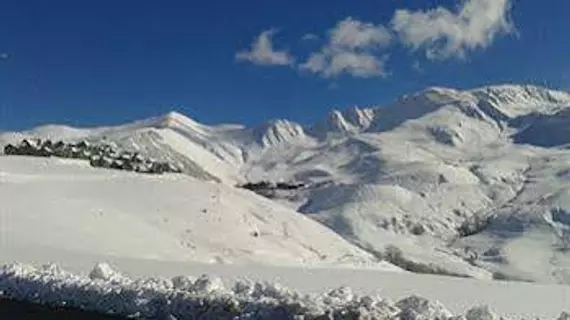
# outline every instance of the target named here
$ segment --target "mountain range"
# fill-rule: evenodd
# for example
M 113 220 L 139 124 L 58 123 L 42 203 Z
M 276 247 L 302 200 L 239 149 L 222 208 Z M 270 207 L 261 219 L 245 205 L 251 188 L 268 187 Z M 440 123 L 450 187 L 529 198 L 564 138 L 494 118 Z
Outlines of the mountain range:
M 195 202 L 214 193 L 237 194 L 235 199 L 213 209 L 221 218 L 239 226 L 253 214 L 275 233 L 279 225 L 294 221 L 300 225 L 294 236 L 294 251 L 289 240 L 268 240 L 271 245 L 264 244 L 271 254 L 256 252 L 255 243 L 219 239 L 229 224 L 217 225 L 213 221 L 198 225 L 208 231 L 200 235 L 186 235 L 184 239 L 202 252 L 198 256 L 209 256 L 215 246 L 220 253 L 207 261 L 230 262 L 241 259 L 262 262 L 283 252 L 283 261 L 291 262 L 299 251 L 307 257 L 302 263 L 328 259 L 311 257 L 310 250 L 318 242 L 317 251 L 337 262 L 348 252 L 352 261 L 365 261 L 368 265 L 383 260 L 408 271 L 493 279 L 570 283 L 570 106 L 570 93 L 532 86 L 500 85 L 464 91 L 435 87 L 403 97 L 389 105 L 330 112 L 322 121 L 311 125 L 303 125 L 283 119 L 273 120 L 253 128 L 230 124 L 207 126 L 177 112 L 116 127 L 76 128 L 60 125 L 48 125 L 21 132 L 0 133 L 0 144 L 14 143 L 27 137 L 71 141 L 86 140 L 93 143 L 112 142 L 123 149 L 136 151 L 146 156 L 179 164 L 183 168 L 188 181 L 171 183 L 160 192 L 165 208 L 155 207 L 156 211 L 177 211 L 179 224 L 185 215 L 173 204 L 182 203 L 193 210 L 189 218 L 199 214 L 205 203 L 195 208 L 176 188 L 195 192 L 188 198 Z M 236 186 L 263 181 L 273 183 L 298 183 L 304 187 L 290 190 L 277 190 L 269 200 L 248 190 L 235 190 Z M 122 210 L 143 210 L 144 205 L 131 206 L 109 201 L 113 195 L 86 186 L 80 199 L 97 198 L 104 208 L 120 217 Z M 13 183 L 17 173 L 39 176 L 46 175 L 27 159 L 18 164 L 9 156 L 0 169 L 5 181 Z M 141 192 L 143 184 L 150 188 L 161 179 L 149 181 L 130 173 L 105 174 L 113 177 L 117 189 L 125 178 Z M 64 165 L 50 160 L 41 160 L 56 171 Z M 224 216 L 228 210 L 247 218 L 234 220 Z M 90 177 L 104 169 L 77 169 Z M 216 245 L 209 244 L 208 235 L 218 239 Z M 19 206 L 3 198 L 14 211 Z M 74 204 L 69 210 L 81 210 L 82 204 Z M 278 219 L 267 212 L 280 211 Z M 227 247 L 232 247 L 231 254 L 225 255 Z M 153 219 L 151 210 L 145 219 Z M 175 228 L 167 232 L 183 232 Z M 106 223 L 113 224 L 112 215 Z M 67 197 L 63 191 L 57 197 Z M 54 239 L 54 246 L 62 245 Z

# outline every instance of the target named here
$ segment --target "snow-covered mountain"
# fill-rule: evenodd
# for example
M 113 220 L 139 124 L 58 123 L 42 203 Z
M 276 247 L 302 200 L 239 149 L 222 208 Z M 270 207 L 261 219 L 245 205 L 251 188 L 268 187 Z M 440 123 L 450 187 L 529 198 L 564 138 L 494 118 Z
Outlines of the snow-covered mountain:
M 287 206 L 323 224 L 357 246 L 411 270 L 454 274 L 486 278 L 506 278 L 570 283 L 570 151 L 566 148 L 570 141 L 570 94 L 532 86 L 503 85 L 463 91 L 444 88 L 432 88 L 401 98 L 392 105 L 332 112 L 320 122 L 307 126 L 284 120 L 274 120 L 254 128 L 233 125 L 205 126 L 177 113 L 116 127 L 80 129 L 52 125 L 20 133 L 0 134 L 0 141 L 9 142 L 28 136 L 59 138 L 69 140 L 112 141 L 124 148 L 138 151 L 151 157 L 183 164 L 186 172 L 198 179 L 216 181 L 218 188 L 231 189 L 234 185 L 246 182 L 301 182 L 307 185 L 302 189 L 279 192 L 277 199 L 270 201 L 244 191 L 248 198 L 247 203 L 262 201 L 267 208 Z M 243 205 L 233 204 L 236 210 Z

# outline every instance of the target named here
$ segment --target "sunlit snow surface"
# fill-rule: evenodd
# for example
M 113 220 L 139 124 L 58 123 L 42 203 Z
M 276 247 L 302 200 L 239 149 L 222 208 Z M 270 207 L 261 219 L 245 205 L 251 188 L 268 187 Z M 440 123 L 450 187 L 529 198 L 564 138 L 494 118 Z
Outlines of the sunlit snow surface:
M 204 275 L 198 277 L 148 278 L 132 279 L 122 274 L 107 264 L 101 263 L 95 266 L 88 276 L 80 276 L 69 273 L 54 265 L 45 265 L 39 268 L 22 264 L 6 265 L 0 268 L 0 292 L 4 297 L 35 302 L 52 306 L 65 306 L 125 316 L 159 319 L 403 319 L 461 319 L 476 320 L 499 319 L 498 315 L 485 306 L 477 306 L 467 309 L 464 317 L 453 317 L 453 313 L 438 301 L 425 299 L 415 295 L 392 301 L 377 295 L 360 295 L 347 287 L 340 287 L 321 294 L 304 294 L 273 283 L 252 281 L 243 279 L 235 281 L 230 285 L 224 284 L 221 279 Z M 539 310 L 534 313 L 520 313 L 528 319 L 542 314 Z M 532 302 L 538 304 L 550 298 L 544 296 Z M 465 287 L 458 285 L 455 289 L 458 296 Z M 525 301 L 518 298 L 511 303 L 522 305 Z M 554 314 L 556 310 L 549 310 L 548 315 Z M 511 290 L 518 290 L 515 285 Z M 563 314 L 559 319 L 565 319 Z
M 32 251 L 36 257 L 43 251 L 53 249 L 78 254 L 174 261 L 188 261 L 225 264 L 261 262 L 277 265 L 337 265 L 385 267 L 397 268 L 380 262 L 365 251 L 358 249 L 324 226 L 301 214 L 249 192 L 214 182 L 206 182 L 184 175 L 151 176 L 112 170 L 96 169 L 81 161 L 24 157 L 0 157 L 0 261 L 5 258 L 18 259 L 10 254 L 22 255 Z
M 78 250 L 85 247 L 100 251 L 110 246 L 92 240 L 103 227 L 111 239 L 124 230 L 131 230 L 133 237 L 120 241 L 112 254 L 129 254 L 148 258 L 194 260 L 228 263 L 268 260 L 275 264 L 351 261 L 370 261 L 366 254 L 338 241 L 332 251 L 326 248 L 332 233 L 301 220 L 297 211 L 325 225 L 340 237 L 373 253 L 384 253 L 387 246 L 398 247 L 408 261 L 448 272 L 482 279 L 505 278 L 554 283 L 570 283 L 570 122 L 570 94 L 531 86 L 502 85 L 465 91 L 433 87 L 405 97 L 388 106 L 333 111 L 316 124 L 304 125 L 278 119 L 250 128 L 237 125 L 206 126 L 175 112 L 163 116 L 114 127 L 83 129 L 52 125 L 17 133 L 0 133 L 0 144 L 17 141 L 25 136 L 70 140 L 85 139 L 95 143 L 105 141 L 150 157 L 184 164 L 187 174 L 198 179 L 215 177 L 223 186 L 173 181 L 171 177 L 142 182 L 120 178 L 127 175 L 91 173 L 79 175 L 84 181 L 76 188 L 72 178 L 60 183 L 62 192 L 45 187 L 62 178 L 39 168 L 35 174 L 13 175 L 10 165 L 0 163 L 7 190 L 18 190 L 17 196 L 2 194 L 14 208 L 13 220 L 29 220 L 48 228 L 65 229 L 65 223 L 83 221 L 72 242 L 64 243 L 66 232 L 48 234 L 46 243 Z M 262 181 L 303 181 L 309 186 L 298 192 L 279 194 L 275 201 L 260 200 L 253 195 L 234 190 L 235 183 Z M 33 206 L 56 209 L 57 201 L 77 214 L 68 217 L 53 210 L 44 223 Z M 457 230 L 474 219 L 489 222 L 468 237 L 461 237 Z M 211 241 L 210 230 L 221 225 L 233 237 Z M 269 237 L 254 239 L 244 234 L 258 234 L 264 224 Z M 20 244 L 26 236 L 19 232 L 12 238 Z M 307 242 L 310 233 L 328 235 Z M 293 240 L 279 250 L 287 233 Z M 295 223 L 284 225 L 290 215 L 295 216 Z M 73 199 L 82 191 L 81 200 Z
M 553 318 L 569 307 L 569 287 L 491 282 L 492 278 L 531 280 L 546 283 L 570 283 L 570 108 L 570 94 L 535 87 L 499 86 L 468 91 L 434 88 L 406 97 L 389 106 L 332 113 L 322 121 L 306 127 L 280 119 L 250 129 L 237 125 L 205 126 L 177 113 L 116 127 L 80 129 L 54 125 L 23 132 L 0 134 L 0 145 L 26 137 L 113 142 L 123 148 L 163 160 L 184 163 L 187 175 L 144 176 L 132 173 L 90 168 L 87 163 L 67 160 L 0 156 L 0 264 L 16 262 L 38 265 L 51 262 L 82 275 L 98 261 L 107 261 L 132 276 L 219 275 L 229 289 L 237 277 L 281 283 L 304 294 L 318 295 L 346 285 L 362 296 L 379 291 L 381 296 L 397 301 L 415 294 L 441 302 L 455 314 L 464 314 L 475 305 L 488 305 L 502 315 Z M 484 280 L 480 281 L 412 275 L 382 260 L 388 246 L 397 247 L 406 261 Z M 236 183 L 259 180 L 307 182 L 307 188 L 270 200 L 234 187 Z M 474 217 L 492 220 L 465 238 L 457 230 L 465 224 L 470 228 Z M 469 313 L 475 318 L 483 309 Z M 138 298 L 134 305 L 147 303 Z M 218 179 L 204 181 L 210 175 Z

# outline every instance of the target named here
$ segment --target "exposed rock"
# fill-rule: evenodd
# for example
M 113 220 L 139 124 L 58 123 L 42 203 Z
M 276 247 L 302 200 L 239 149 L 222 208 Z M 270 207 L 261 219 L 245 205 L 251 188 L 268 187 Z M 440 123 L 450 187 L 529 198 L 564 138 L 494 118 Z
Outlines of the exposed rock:
M 255 183 L 247 183 L 238 186 L 238 187 L 250 190 L 256 192 L 260 191 L 275 190 L 296 190 L 305 187 L 305 185 L 301 183 L 297 184 L 280 182 L 276 184 L 266 181 L 263 181 Z

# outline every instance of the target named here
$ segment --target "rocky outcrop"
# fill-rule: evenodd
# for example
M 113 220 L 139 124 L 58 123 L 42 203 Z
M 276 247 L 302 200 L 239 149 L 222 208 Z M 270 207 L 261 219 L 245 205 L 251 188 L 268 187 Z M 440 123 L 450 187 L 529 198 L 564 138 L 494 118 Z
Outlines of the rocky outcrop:
M 136 152 L 124 151 L 119 150 L 115 144 L 92 144 L 87 141 L 81 141 L 77 143 L 66 143 L 62 141 L 54 142 L 50 140 L 30 139 L 24 139 L 20 144 L 16 145 L 9 144 L 4 147 L 4 154 L 9 155 L 66 158 L 87 160 L 94 167 L 131 171 L 153 174 L 160 174 L 169 172 L 174 173 L 181 173 L 183 169 L 178 166 L 168 162 L 160 162 L 153 159 L 147 158 Z
M 296 190 L 306 187 L 306 185 L 302 183 L 286 183 L 284 182 L 274 183 L 267 181 L 260 181 L 262 182 L 251 183 L 247 183 L 237 186 L 237 187 L 249 190 L 254 192 L 258 194 L 271 199 L 276 197 L 276 193 L 281 190 L 281 191 L 285 191 Z

